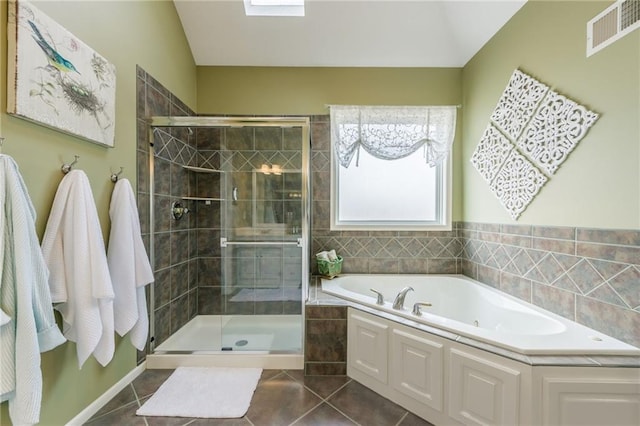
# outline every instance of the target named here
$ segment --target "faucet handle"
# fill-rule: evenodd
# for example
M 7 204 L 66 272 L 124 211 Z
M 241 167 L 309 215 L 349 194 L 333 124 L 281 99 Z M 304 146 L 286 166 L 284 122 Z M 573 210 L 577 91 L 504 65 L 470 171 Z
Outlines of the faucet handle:
M 384 299 L 382 293 L 372 288 L 369 290 L 377 294 L 377 299 L 376 304 L 379 305 L 383 305 L 384 303 Z
M 412 314 L 417 316 L 421 316 L 422 314 L 420 307 L 423 306 L 427 307 L 432 306 L 432 304 L 427 302 L 416 302 L 413 307 Z

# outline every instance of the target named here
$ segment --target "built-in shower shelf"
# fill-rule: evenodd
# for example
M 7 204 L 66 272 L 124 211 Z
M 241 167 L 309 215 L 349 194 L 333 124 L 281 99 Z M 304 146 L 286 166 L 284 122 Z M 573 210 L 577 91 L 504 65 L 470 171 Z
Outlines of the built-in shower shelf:
M 215 169 L 198 167 L 192 166 L 183 165 L 182 167 L 187 170 L 198 173 L 223 173 L 223 171 Z
M 201 201 L 208 201 L 206 202 L 215 201 L 223 201 L 225 200 L 221 198 L 201 197 L 180 197 L 184 200 Z

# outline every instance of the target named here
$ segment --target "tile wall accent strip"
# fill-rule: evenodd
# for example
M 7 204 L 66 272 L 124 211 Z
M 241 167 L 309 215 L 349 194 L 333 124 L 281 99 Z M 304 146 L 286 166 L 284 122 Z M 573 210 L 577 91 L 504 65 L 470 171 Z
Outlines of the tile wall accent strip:
M 460 222 L 456 226 L 461 247 L 459 271 L 464 274 L 522 299 L 634 345 L 640 347 L 640 333 L 630 330 L 640 330 L 640 230 L 614 230 L 504 224 L 500 225 L 491 224 Z

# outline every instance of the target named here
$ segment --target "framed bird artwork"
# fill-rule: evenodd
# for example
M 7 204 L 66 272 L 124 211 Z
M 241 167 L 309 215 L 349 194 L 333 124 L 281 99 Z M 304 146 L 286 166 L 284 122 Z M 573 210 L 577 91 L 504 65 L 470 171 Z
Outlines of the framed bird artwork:
M 29 2 L 25 0 L 11 0 L 9 4 L 8 23 L 8 113 L 108 147 L 114 147 L 115 131 L 115 109 L 116 75 L 115 66 Z

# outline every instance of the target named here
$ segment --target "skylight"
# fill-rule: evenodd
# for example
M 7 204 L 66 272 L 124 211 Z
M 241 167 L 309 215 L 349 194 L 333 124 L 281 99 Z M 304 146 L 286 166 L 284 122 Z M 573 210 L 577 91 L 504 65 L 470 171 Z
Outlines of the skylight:
M 245 12 L 246 16 L 305 16 L 304 5 L 304 0 L 244 0 Z

